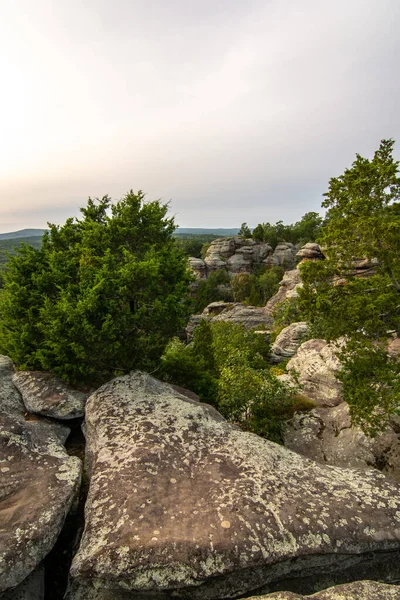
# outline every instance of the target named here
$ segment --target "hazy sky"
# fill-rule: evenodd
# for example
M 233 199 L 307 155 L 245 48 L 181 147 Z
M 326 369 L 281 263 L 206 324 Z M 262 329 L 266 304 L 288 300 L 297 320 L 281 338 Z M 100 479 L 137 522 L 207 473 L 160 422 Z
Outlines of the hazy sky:
M 318 210 L 330 177 L 341 174 L 352 162 L 356 152 L 370 157 L 382 138 L 392 137 L 399 141 L 395 153 L 400 159 L 400 0 L 147 0 L 1 0 L 0 23 L 0 232 L 27 227 L 44 227 L 47 221 L 61 223 L 85 204 L 87 197 L 108 194 L 118 200 L 129 188 L 146 190 L 149 199 L 171 200 L 171 210 L 181 227 L 235 227 L 246 221 L 252 226 L 267 221 L 296 222 L 306 211 Z

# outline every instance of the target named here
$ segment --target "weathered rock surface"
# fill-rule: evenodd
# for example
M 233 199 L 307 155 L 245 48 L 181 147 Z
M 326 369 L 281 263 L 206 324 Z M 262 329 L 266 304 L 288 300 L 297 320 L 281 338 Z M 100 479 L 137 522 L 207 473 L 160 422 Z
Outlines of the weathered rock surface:
M 285 447 L 323 464 L 363 469 L 376 468 L 396 480 L 400 482 L 400 429 L 394 420 L 384 433 L 372 438 L 364 434 L 360 427 L 352 426 L 349 411 L 349 406 L 345 401 L 335 407 L 315 409 L 306 414 L 296 414 L 286 429 L 284 439 Z
M 14 384 L 21 394 L 25 406 L 27 410 L 33 413 L 62 420 L 66 420 L 84 416 L 85 401 L 89 395 L 72 388 L 50 373 L 37 371 L 19 371 L 14 374 L 13 379 Z
M 296 256 L 301 258 L 301 262 L 309 261 L 313 261 L 324 260 L 325 256 L 322 251 L 320 246 L 316 243 L 307 243 L 297 252 Z
M 263 262 L 266 264 L 271 265 L 280 266 L 287 270 L 293 269 L 296 263 L 296 256 L 297 250 L 294 244 L 287 242 L 280 242 L 275 248 L 272 254 L 269 255 Z
M 394 585 L 390 585 L 373 581 L 357 581 L 350 583 L 332 587 L 314 594 L 305 596 L 290 592 L 277 592 L 270 594 L 250 598 L 247 600 L 303 600 L 307 599 L 324 600 L 400 600 L 400 586 Z
M 277 305 L 286 300 L 297 296 L 297 289 L 302 286 L 302 282 L 300 276 L 300 271 L 297 269 L 292 269 L 294 270 L 287 271 L 284 275 L 277 293 L 268 301 L 265 307 L 267 313 L 271 315 L 277 307 Z
M 282 330 L 271 347 L 271 362 L 278 363 L 295 355 L 299 347 L 307 335 L 308 331 L 308 327 L 306 322 L 295 322 Z
M 0 592 L 17 586 L 36 568 L 53 546 L 63 525 L 65 517 L 76 494 L 80 479 L 80 462 L 78 458 L 68 456 L 63 446 L 70 429 L 26 413 L 20 395 L 12 383 L 13 371 L 12 362 L 6 357 L 0 357 L 0 559 Z
M 251 239 L 244 239 L 240 237 L 233 237 L 229 238 L 220 238 L 213 241 L 208 248 L 204 261 L 205 268 L 207 274 L 220 269 L 224 269 L 232 276 L 241 273 L 253 273 L 257 265 L 265 264 L 265 260 L 272 252 L 272 247 L 266 243 L 258 243 Z M 200 263 L 196 264 L 191 260 L 191 267 L 199 273 L 202 273 L 202 267 Z M 279 264 L 277 259 L 272 264 Z
M 189 267 L 189 268 L 198 280 L 203 279 L 207 277 L 207 267 L 205 263 L 202 259 L 194 257 L 189 257 L 188 261 Z
M 328 344 L 325 340 L 317 339 L 313 339 L 305 342 L 301 345 L 296 353 L 290 360 L 287 365 L 288 372 L 295 372 L 306 396 L 310 397 L 319 406 L 335 406 L 343 401 L 342 388 L 341 383 L 337 380 L 336 375 L 340 367 L 340 362 L 336 355 L 336 351 L 340 348 L 340 342 L 332 343 Z
M 200 315 L 193 315 L 190 319 L 186 329 L 187 334 L 190 339 L 193 334 L 193 331 L 200 321 L 203 319 L 213 322 L 223 321 L 237 324 L 241 324 L 248 329 L 264 326 L 268 328 L 272 326 L 273 321 L 270 315 L 266 312 L 265 307 L 255 307 L 233 302 L 221 302 L 210 303 L 203 311 Z
M 0 592 L 0 600 L 44 600 L 45 596 L 45 592 L 44 571 L 43 567 L 39 567 L 33 571 L 22 583 L 15 588 L 1 594 Z
M 86 435 L 91 477 L 86 509 L 86 527 L 70 572 L 79 584 L 90 588 L 113 590 L 113 595 L 83 596 L 79 598 L 119 598 L 122 591 L 132 591 L 126 598 L 151 597 L 178 597 L 200 599 L 237 597 L 257 589 L 265 593 L 282 580 L 301 581 L 305 577 L 334 579 L 335 573 L 350 570 L 360 578 L 377 561 L 386 561 L 399 578 L 400 564 L 400 487 L 375 471 L 362 472 L 322 466 L 252 434 L 246 433 L 227 423 L 212 407 L 190 400 L 146 374 L 136 372 L 109 382 L 89 397 L 86 409 Z

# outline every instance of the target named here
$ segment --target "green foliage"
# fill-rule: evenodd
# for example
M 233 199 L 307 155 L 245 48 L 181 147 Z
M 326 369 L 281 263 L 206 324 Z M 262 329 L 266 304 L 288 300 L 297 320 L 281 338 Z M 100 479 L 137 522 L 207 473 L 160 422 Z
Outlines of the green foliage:
M 268 242 L 274 249 L 280 241 L 290 242 L 294 244 L 312 242 L 316 241 L 320 231 L 323 221 L 322 217 L 317 212 L 308 212 L 303 216 L 301 220 L 291 225 L 285 225 L 282 221 L 278 221 L 274 226 L 270 223 L 259 224 L 254 228 L 252 236 L 255 241 L 262 242 Z
M 0 351 L 10 356 L 20 368 L 45 369 L 75 384 L 104 381 L 115 375 L 136 368 L 152 369 L 157 365 L 168 339 L 182 327 L 188 315 L 187 291 L 191 277 L 187 269 L 186 258 L 177 248 L 172 236 L 175 227 L 172 219 L 166 217 L 168 207 L 157 201 L 145 203 L 143 192 L 131 192 L 113 206 L 107 195 L 100 200 L 89 199 L 86 207 L 81 209 L 82 219 L 68 219 L 63 226 L 50 225 L 39 250 L 25 245 L 10 260 L 4 272 L 4 287 L 0 293 Z
M 204 258 L 202 253 L 203 247 L 208 247 L 213 240 L 218 238 L 219 236 L 215 234 L 185 234 L 179 233 L 174 235 L 176 243 L 182 252 L 188 256 L 199 258 Z
M 253 237 L 250 229 L 247 224 L 248 223 L 242 223 L 241 227 L 238 233 L 238 236 L 245 238 L 245 239 Z
M 400 414 L 400 361 L 394 357 L 389 357 L 385 347 L 370 340 L 351 339 L 347 344 L 344 350 L 339 356 L 343 366 L 338 378 L 342 381 L 344 394 L 349 404 L 353 409 L 353 421 L 362 426 L 367 433 L 373 436 L 387 425 L 387 414 Z
M 277 266 L 273 266 L 269 267 L 265 266 L 256 275 L 244 273 L 238 274 L 231 279 L 231 284 L 234 301 L 240 302 L 254 306 L 264 306 L 269 299 L 277 292 L 281 280 L 284 273 L 284 268 Z
M 230 278 L 228 272 L 222 269 L 210 273 L 207 279 L 200 280 L 196 290 L 194 304 L 194 313 L 201 313 L 208 304 L 217 301 L 232 301 L 233 298 L 230 286 Z
M 310 409 L 310 404 L 300 400 L 296 390 L 279 381 L 270 371 L 268 359 L 270 351 L 268 337 L 246 330 L 243 326 L 225 322 L 210 323 L 204 319 L 195 330 L 193 342 L 187 346 L 176 340 L 168 346 L 163 356 L 161 376 L 166 380 L 184 387 L 188 387 L 197 393 L 203 401 L 207 401 L 217 407 L 226 418 L 246 429 L 278 442 L 282 441 L 282 434 L 286 422 L 293 414 L 296 407 Z
M 304 286 L 299 291 L 298 304 L 303 319 L 309 321 L 314 335 L 331 340 L 345 335 L 346 345 L 341 354 L 343 369 L 340 375 L 343 381 L 345 398 L 349 403 L 353 420 L 363 426 L 366 431 L 377 431 L 400 404 L 398 381 L 400 371 L 399 362 L 390 359 L 383 348 L 390 333 L 400 333 L 400 179 L 398 175 L 399 163 L 392 158 L 393 140 L 383 140 L 371 161 L 358 155 L 351 168 L 346 170 L 342 176 L 331 179 L 323 206 L 328 208 L 327 219 L 321 233 L 321 241 L 325 247 L 326 261 L 313 263 L 307 262 L 300 266 Z M 355 274 L 354 257 L 371 261 L 370 277 L 361 278 Z

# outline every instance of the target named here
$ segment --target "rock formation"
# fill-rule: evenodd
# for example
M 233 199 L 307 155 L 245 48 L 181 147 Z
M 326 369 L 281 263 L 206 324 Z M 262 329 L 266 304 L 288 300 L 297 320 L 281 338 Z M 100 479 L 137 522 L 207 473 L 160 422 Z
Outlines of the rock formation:
M 298 269 L 294 269 L 286 272 L 284 275 L 277 293 L 268 301 L 265 308 L 268 314 L 272 315 L 275 310 L 280 303 L 288 299 L 295 298 L 297 295 L 297 289 L 302 286 L 300 275 L 300 271 Z
M 88 394 L 80 392 L 68 386 L 63 382 L 51 374 L 46 372 L 30 371 L 19 371 L 13 375 L 13 383 L 22 395 L 22 399 L 27 410 L 33 413 L 62 420 L 67 420 L 84 416 L 84 407 Z
M 265 593 L 281 581 L 290 582 L 291 589 L 302 589 L 302 581 L 308 578 L 320 588 L 336 577 L 361 578 L 379 568 L 380 579 L 400 577 L 400 488 L 376 471 L 351 471 L 319 465 L 279 446 L 228 424 L 214 408 L 191 400 L 146 374 L 136 372 L 109 382 L 90 396 L 86 406 L 87 457 L 90 467 L 90 485 L 86 508 L 85 530 L 71 570 L 75 583 L 74 600 L 94 598 L 174 598 L 209 599 L 237 597 L 255 590 Z
M 316 261 L 326 259 L 318 243 L 307 243 L 297 252 L 296 256 L 301 258 L 301 262 L 312 261 Z
M 357 582 L 332 587 L 314 594 L 305 596 L 290 592 L 277 592 L 270 594 L 249 598 L 247 600 L 342 600 L 400 600 L 400 586 L 396 585 L 389 585 L 373 581 L 356 581 Z
M 278 363 L 295 355 L 300 345 L 301 345 L 308 333 L 308 326 L 306 322 L 295 322 L 282 330 L 276 338 L 271 347 L 271 362 Z
M 269 255 L 263 262 L 268 265 L 275 266 L 281 266 L 286 270 L 290 270 L 294 268 L 296 263 L 296 254 L 297 250 L 294 244 L 286 242 L 279 242 L 272 254 Z
M 206 307 L 200 315 L 193 315 L 190 319 L 186 329 L 189 339 L 192 337 L 194 329 L 202 319 L 213 322 L 223 321 L 242 325 L 248 329 L 264 326 L 268 328 L 272 326 L 273 321 L 270 315 L 266 312 L 265 307 L 255 307 L 232 302 L 213 302 Z
M 56 542 L 72 502 L 76 496 L 80 480 L 80 460 L 67 454 L 63 446 L 64 441 L 69 433 L 69 429 L 61 425 L 26 414 L 22 400 L 12 381 L 14 371 L 12 362 L 6 357 L 0 357 L 0 520 L 1 524 L 0 547 L 0 591 L 6 591 L 19 585 L 37 567 Z M 20 589 L 9 593 L 14 599 L 20 593 Z
M 337 380 L 336 375 L 340 367 L 340 362 L 335 353 L 340 349 L 340 342 L 328 344 L 325 340 L 317 339 L 305 341 L 300 347 L 297 352 L 290 360 L 287 365 L 287 371 L 295 373 L 298 380 L 303 389 L 305 395 L 309 397 L 319 406 L 334 406 L 343 401 L 342 388 L 341 383 Z

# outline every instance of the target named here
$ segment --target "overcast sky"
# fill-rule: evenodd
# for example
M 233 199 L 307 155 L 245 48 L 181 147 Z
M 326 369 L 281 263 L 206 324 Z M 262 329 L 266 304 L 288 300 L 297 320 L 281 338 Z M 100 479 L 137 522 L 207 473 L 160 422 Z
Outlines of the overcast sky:
M 293 223 L 309 210 L 318 211 L 330 177 L 338 175 L 353 162 L 356 152 L 370 157 L 383 137 L 397 139 L 396 157 L 400 158 L 400 0 L 215 0 L 2 0 L 0 22 L 0 232 L 29 227 L 44 227 L 47 222 L 62 223 L 85 203 L 87 198 L 108 194 L 117 200 L 130 189 L 147 191 L 148 198 L 168 201 L 178 224 L 184 227 L 236 227 L 245 221 L 252 226 L 264 221 Z

